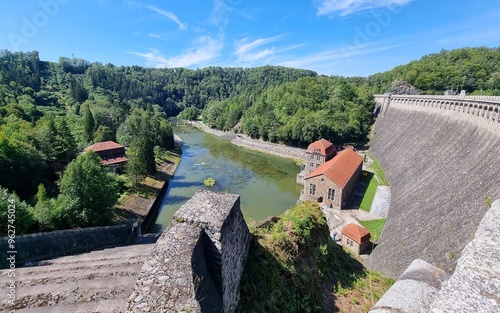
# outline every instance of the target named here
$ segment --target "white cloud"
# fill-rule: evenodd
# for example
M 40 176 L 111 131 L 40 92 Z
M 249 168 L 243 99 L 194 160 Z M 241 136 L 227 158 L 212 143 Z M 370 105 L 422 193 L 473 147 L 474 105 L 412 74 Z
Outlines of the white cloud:
M 168 58 L 161 54 L 159 50 L 155 49 L 151 49 L 150 52 L 145 53 L 131 52 L 129 53 L 145 58 L 147 66 L 152 66 L 158 68 L 171 67 L 188 67 L 194 65 L 199 65 L 204 62 L 215 59 L 219 56 L 223 46 L 222 42 L 222 38 L 215 38 L 208 36 L 203 36 L 198 38 L 190 48 L 180 55 Z
M 409 3 L 414 0 L 314 0 L 314 3 L 317 8 L 317 14 L 321 16 L 322 15 L 335 15 L 346 16 L 359 11 L 374 9 L 383 7 L 387 7 L 391 8 L 405 5 Z
M 306 68 L 314 70 L 320 73 L 327 73 L 331 75 L 336 72 L 338 72 L 339 67 L 352 66 L 361 59 L 354 59 L 354 57 L 364 55 L 374 55 L 378 52 L 395 49 L 401 46 L 399 44 L 393 45 L 387 45 L 383 42 L 380 42 L 365 46 L 361 49 L 350 50 L 343 47 L 335 49 L 329 49 L 311 54 L 300 57 L 293 60 L 289 60 L 278 63 L 278 65 L 297 68 Z
M 160 9 L 160 8 L 150 5 L 146 5 L 146 9 L 147 8 L 164 16 L 168 18 L 174 22 L 178 24 L 181 30 L 186 30 L 187 28 L 187 26 L 183 23 L 181 21 L 173 12 Z
M 213 2 L 211 14 L 209 18 L 209 23 L 216 25 L 223 23 L 227 24 L 228 21 L 226 16 L 230 13 L 235 13 L 247 19 L 252 19 L 252 17 L 242 10 L 238 8 L 242 1 L 240 0 L 214 0 Z
M 279 35 L 273 37 L 256 39 L 250 42 L 249 43 L 248 38 L 244 38 L 235 42 L 235 50 L 234 54 L 236 55 L 238 62 L 250 64 L 260 60 L 273 58 L 277 53 L 289 50 L 294 49 L 300 46 L 300 45 L 291 46 L 287 47 L 278 47 L 273 46 L 268 48 L 260 49 L 256 49 L 260 47 L 276 41 L 285 35 Z
M 152 38 L 161 39 L 161 36 L 157 34 L 148 34 L 148 36 Z

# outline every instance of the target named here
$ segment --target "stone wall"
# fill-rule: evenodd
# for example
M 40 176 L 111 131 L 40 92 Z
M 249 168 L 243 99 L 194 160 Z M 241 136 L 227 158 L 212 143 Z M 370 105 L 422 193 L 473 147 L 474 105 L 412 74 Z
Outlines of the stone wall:
M 450 273 L 454 270 L 457 260 L 466 244 L 471 240 L 492 199 L 500 198 L 500 132 L 496 127 L 497 121 L 490 121 L 484 117 L 441 108 L 391 103 L 385 115 L 379 116 L 374 127 L 374 135 L 371 142 L 371 150 L 383 168 L 391 185 L 391 202 L 385 227 L 379 240 L 379 244 L 366 264 L 396 279 L 415 259 L 422 259 Z
M 47 232 L 16 236 L 16 263 L 20 265 L 31 262 L 35 262 L 62 256 L 89 252 L 94 250 L 125 245 L 129 243 L 134 231 L 134 224 L 123 225 L 104 227 L 97 227 L 78 229 Z M 2 237 L 0 240 L 0 246 L 7 247 L 8 237 Z M 8 266 L 7 261 L 4 257 L 0 262 L 0 268 L 5 268 Z
M 449 277 L 445 272 L 422 260 L 417 259 L 407 268 L 397 281 L 375 305 L 369 313 L 409 313 L 430 312 L 434 313 L 453 312 L 500 312 L 500 239 L 498 235 L 500 231 L 500 200 L 496 200 L 492 205 L 480 223 L 473 239 L 465 248 L 457 264 L 455 272 Z
M 251 237 L 241 212 L 239 196 L 205 191 L 199 191 L 176 212 L 171 223 L 157 242 L 153 251 L 143 267 L 136 285 L 136 289 L 129 299 L 128 312 L 235 312 L 239 299 L 239 286 Z

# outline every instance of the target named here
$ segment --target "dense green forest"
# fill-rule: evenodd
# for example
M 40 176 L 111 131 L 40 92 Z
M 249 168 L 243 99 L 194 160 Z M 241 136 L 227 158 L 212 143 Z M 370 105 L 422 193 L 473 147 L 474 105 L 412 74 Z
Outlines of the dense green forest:
M 452 89 L 459 92 L 462 89 L 466 90 L 468 94 L 500 95 L 500 49 L 494 48 L 481 47 L 479 48 L 466 48 L 451 50 L 443 50 L 438 53 L 430 54 L 404 65 L 400 65 L 389 71 L 373 75 L 368 78 L 371 86 L 374 86 L 374 91 L 380 93 L 391 91 L 391 84 L 397 80 L 404 81 L 413 86 L 422 94 L 443 94 L 443 91 Z
M 367 84 L 357 85 L 348 78 L 318 76 L 304 78 L 265 89 L 255 101 L 247 101 L 245 94 L 220 101 L 210 101 L 202 113 L 204 122 L 210 126 L 224 130 L 229 130 L 235 127 L 240 131 L 254 138 L 260 138 L 274 142 L 281 142 L 291 145 L 303 146 L 320 138 L 326 138 L 338 143 L 363 141 L 367 137 L 373 119 L 372 114 L 374 103 L 370 88 Z
M 274 66 L 251 68 L 231 68 L 211 67 L 195 70 L 180 68 L 153 69 L 136 66 L 116 66 L 74 58 L 60 57 L 59 62 L 40 61 L 38 52 L 18 52 L 0 50 L 0 191 L 3 196 L 19 197 L 19 208 L 26 211 L 26 230 L 95 225 L 109 223 L 109 215 L 97 221 L 92 217 L 95 210 L 109 209 L 123 186 L 124 180 L 101 169 L 99 183 L 116 192 L 103 196 L 100 206 L 86 209 L 84 195 L 75 201 L 73 191 L 68 185 L 75 184 L 98 167 L 98 158 L 80 155 L 84 147 L 99 141 L 114 140 L 126 146 L 128 161 L 127 173 L 134 183 L 155 170 L 155 156 L 174 146 L 172 130 L 166 118 L 180 114 L 183 119 L 195 119 L 201 117 L 209 126 L 223 130 L 234 130 L 256 138 L 303 147 L 309 143 L 323 137 L 338 143 L 366 141 L 373 119 L 373 93 L 397 92 L 393 86 L 408 86 L 412 92 L 441 94 L 445 90 L 452 88 L 464 89 L 473 94 L 500 94 L 500 49 L 482 48 L 466 48 L 432 54 L 385 72 L 368 77 L 321 76 L 312 71 Z M 88 186 L 81 185 L 82 190 L 93 190 Z

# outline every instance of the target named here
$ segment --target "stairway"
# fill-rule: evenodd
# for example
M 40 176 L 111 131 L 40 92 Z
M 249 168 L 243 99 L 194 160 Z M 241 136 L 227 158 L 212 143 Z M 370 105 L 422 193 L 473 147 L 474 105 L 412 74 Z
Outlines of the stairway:
M 40 262 L 38 266 L 20 268 L 16 268 L 16 294 L 17 298 L 15 304 L 16 313 L 67 312 L 75 313 L 82 312 L 123 312 L 126 306 L 127 300 L 134 289 L 136 279 L 154 244 L 149 243 L 112 248 L 73 256 L 68 256 Z M 2 291 L 6 291 L 10 277 L 7 274 L 7 270 L 0 270 L 0 285 Z M 12 309 L 8 304 L 6 297 L 6 293 L 2 292 L 0 307 L 0 312 L 6 312 Z

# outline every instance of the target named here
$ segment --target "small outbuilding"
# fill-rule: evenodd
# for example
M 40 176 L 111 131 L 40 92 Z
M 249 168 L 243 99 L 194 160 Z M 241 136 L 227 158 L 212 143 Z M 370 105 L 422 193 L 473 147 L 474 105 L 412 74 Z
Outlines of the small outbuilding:
M 364 252 L 370 245 L 370 241 L 371 235 L 369 231 L 365 228 L 355 223 L 351 223 L 347 225 L 342 229 L 342 246 L 346 247 L 352 251 L 358 256 Z

